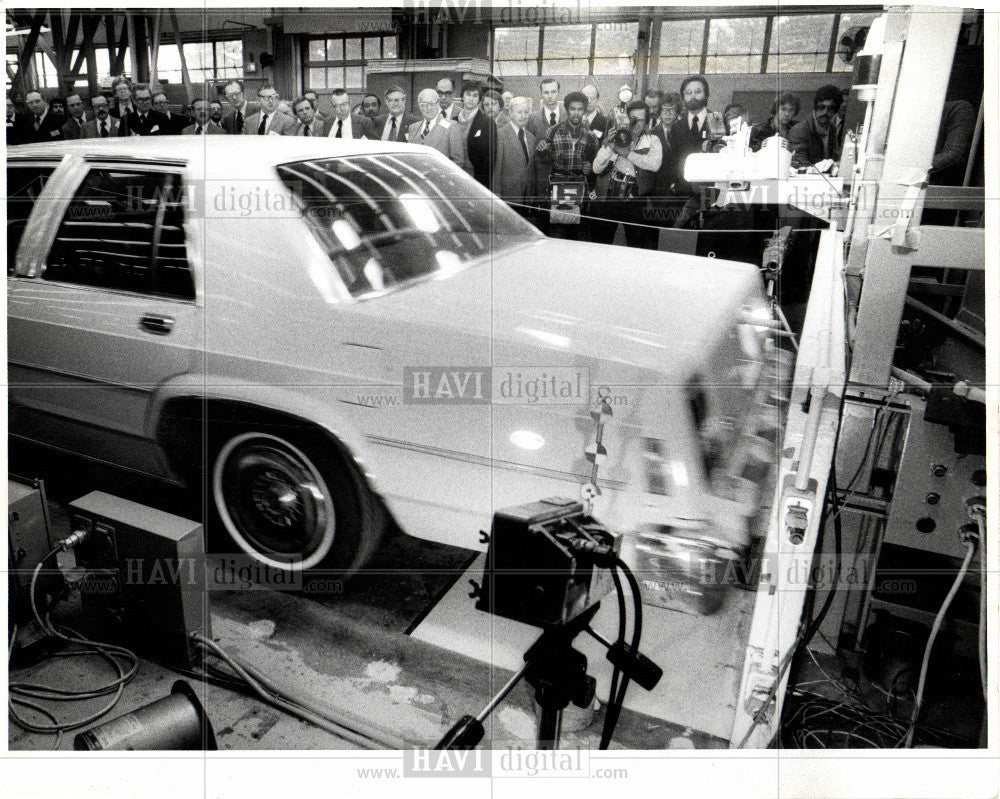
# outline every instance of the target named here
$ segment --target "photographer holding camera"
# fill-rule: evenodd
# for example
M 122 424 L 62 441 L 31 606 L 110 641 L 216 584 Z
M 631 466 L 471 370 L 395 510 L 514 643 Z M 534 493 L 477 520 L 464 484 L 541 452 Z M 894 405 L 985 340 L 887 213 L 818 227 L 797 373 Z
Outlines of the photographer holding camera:
M 593 172 L 599 175 L 611 169 L 606 199 L 595 206 L 593 213 L 603 221 L 594 220 L 592 226 L 594 241 L 612 244 L 618 221 L 624 224 L 625 237 L 629 246 L 657 249 L 659 230 L 649 224 L 646 198 L 652 191 L 663 157 L 663 149 L 659 138 L 646 131 L 647 124 L 646 107 L 642 100 L 628 102 L 624 111 L 619 107 L 615 112 L 614 126 L 607 135 L 593 162 Z

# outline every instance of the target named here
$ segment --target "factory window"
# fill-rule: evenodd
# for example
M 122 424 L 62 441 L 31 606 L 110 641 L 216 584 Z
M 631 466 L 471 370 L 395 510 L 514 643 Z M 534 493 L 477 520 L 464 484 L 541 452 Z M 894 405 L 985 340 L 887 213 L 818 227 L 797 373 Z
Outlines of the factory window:
M 493 39 L 493 54 L 495 73 L 499 77 L 521 75 L 538 75 L 539 39 L 539 27 L 517 27 L 513 28 L 495 28 Z M 586 50 L 589 54 L 589 40 Z
M 35 52 L 34 57 L 34 65 L 37 76 L 38 88 L 59 88 L 58 72 L 56 68 L 47 53 L 41 52 Z
M 304 69 L 306 88 L 317 91 L 344 88 L 350 90 L 360 90 L 364 87 L 365 73 L 364 67 L 369 60 L 397 57 L 397 36 L 388 34 L 365 36 L 341 36 L 310 39 L 306 42 Z
M 592 75 L 605 74 L 630 75 L 635 71 L 634 59 L 638 36 L 638 23 L 596 24 L 594 54 Z
M 834 20 L 834 14 L 808 15 L 778 16 L 774 18 L 767 65 L 767 73 L 795 73 L 826 72 L 829 58 Z
M 766 18 L 761 17 L 753 18 L 720 18 L 710 20 L 704 72 L 708 74 L 719 73 L 760 73 L 763 54 Z
M 592 25 L 579 25 L 545 26 L 543 31 L 542 64 L 542 75 L 559 75 L 590 74 L 589 58 L 591 51 Z
M 705 19 L 663 21 L 661 28 L 661 38 L 659 62 L 659 73 L 664 74 L 673 74 L 682 75 L 698 73 L 701 69 L 701 59 L 704 42 Z
M 171 174 L 94 168 L 87 176 L 69 206 L 58 231 L 43 274 L 44 279 L 171 298 L 194 299 L 194 287 L 187 260 L 184 233 L 182 189 L 179 178 Z

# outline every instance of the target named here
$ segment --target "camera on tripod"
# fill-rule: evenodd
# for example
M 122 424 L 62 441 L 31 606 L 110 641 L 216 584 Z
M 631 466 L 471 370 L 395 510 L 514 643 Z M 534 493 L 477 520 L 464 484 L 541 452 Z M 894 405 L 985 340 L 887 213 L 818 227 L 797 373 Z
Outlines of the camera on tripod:
M 620 537 L 586 513 L 581 503 L 563 498 L 548 498 L 540 501 L 498 511 L 494 514 L 482 585 L 476 589 L 477 609 L 543 628 L 566 624 L 599 602 L 613 587 L 611 571 L 620 549 Z

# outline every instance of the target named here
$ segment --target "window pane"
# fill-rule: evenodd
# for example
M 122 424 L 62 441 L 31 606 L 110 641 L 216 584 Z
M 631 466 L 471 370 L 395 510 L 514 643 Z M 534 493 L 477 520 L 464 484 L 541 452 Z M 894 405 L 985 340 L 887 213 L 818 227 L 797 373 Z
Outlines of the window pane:
M 825 72 L 827 63 L 833 24 L 833 15 L 803 15 L 779 16 L 774 18 L 769 54 L 768 73 L 793 72 Z
M 308 71 L 308 87 L 314 89 L 327 88 L 326 75 L 326 71 L 321 68 L 310 68 Z
M 761 57 L 764 51 L 764 33 L 765 19 L 761 17 L 744 19 L 714 19 L 709 22 L 708 35 L 708 57 L 705 63 L 705 72 L 760 72 Z
M 243 76 L 243 49 L 242 40 L 215 42 L 216 64 L 217 77 L 231 78 Z
M 495 62 L 496 75 L 499 77 L 524 76 L 538 76 L 538 70 L 537 63 L 534 59 L 529 61 L 511 61 Z
M 544 31 L 543 56 L 545 60 L 552 59 L 570 59 L 582 56 L 589 57 L 591 41 L 592 25 L 578 25 L 552 26 L 546 25 Z
M 344 67 L 338 66 L 339 67 L 328 68 L 326 71 L 326 86 L 331 89 L 344 88 L 345 84 L 344 79 Z
M 343 54 L 343 50 L 344 44 L 343 39 L 331 39 L 327 41 L 327 60 L 334 61 L 342 61 L 344 57 Z
M 183 44 L 183 48 L 185 59 L 190 70 L 214 70 L 212 43 L 198 42 L 200 43 L 187 43 Z
M 494 58 L 499 61 L 504 60 L 532 60 L 538 58 L 539 40 L 539 27 L 524 27 L 522 28 L 497 28 L 494 33 Z
M 186 260 L 178 183 L 171 175 L 110 170 L 93 170 L 84 181 L 70 205 L 58 231 L 42 277 L 46 279 L 127 291 L 171 296 L 194 297 Z M 167 238 L 154 253 L 158 212 L 162 203 L 166 204 L 160 230 Z M 162 281 L 153 273 L 161 254 L 165 259 L 165 276 Z
M 348 38 L 345 42 L 345 60 L 361 60 L 362 56 L 362 41 L 360 37 L 355 38 Z
M 593 74 L 598 75 L 618 74 L 624 77 L 630 76 L 634 71 L 634 62 L 632 56 L 623 58 L 614 58 L 610 57 L 602 58 L 595 58 L 593 70 Z
M 845 36 L 855 37 L 861 28 L 869 28 L 872 22 L 879 14 L 875 12 L 868 13 L 849 13 L 841 14 L 839 27 L 837 36 L 838 46 L 841 39 Z M 839 54 L 834 58 L 833 71 L 840 72 L 848 72 L 853 70 L 853 65 L 844 61 Z
M 325 40 L 311 40 L 308 44 L 308 61 L 322 61 L 326 59 Z
M 385 36 L 383 39 L 383 58 L 397 58 L 397 36 Z
M 685 20 L 683 21 L 666 21 L 662 22 L 659 67 L 660 74 L 676 74 L 685 75 L 699 72 L 701 68 L 701 56 L 706 20 Z
M 367 60 L 377 59 L 381 57 L 381 52 L 380 48 L 381 42 L 381 37 L 365 37 L 364 42 L 364 58 Z
M 27 166 L 23 167 L 7 167 L 7 249 L 8 257 L 7 266 L 8 274 L 12 274 L 15 264 L 15 256 L 27 221 L 37 198 L 53 170 L 52 167 Z
M 357 66 L 349 66 L 345 68 L 345 76 L 344 87 L 351 89 L 359 89 L 363 87 L 363 67 Z
M 637 43 L 638 23 L 615 23 L 613 24 L 598 24 L 596 28 L 594 74 L 617 74 L 628 75 L 634 71 L 634 55 Z
M 589 61 L 584 59 L 546 59 L 543 63 L 543 74 L 548 75 L 585 75 L 589 74 Z

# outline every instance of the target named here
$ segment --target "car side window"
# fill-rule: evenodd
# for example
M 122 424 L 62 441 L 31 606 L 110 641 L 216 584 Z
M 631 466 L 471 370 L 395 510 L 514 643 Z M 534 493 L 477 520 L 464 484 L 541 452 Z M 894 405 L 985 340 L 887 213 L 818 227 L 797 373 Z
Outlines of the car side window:
M 193 277 L 187 259 L 184 231 L 183 187 L 180 176 L 164 172 L 95 168 L 90 171 L 73 198 L 58 230 L 45 268 L 41 275 L 43 279 L 165 297 L 190 300 L 195 298 Z
M 54 166 L 28 165 L 12 165 L 7 167 L 7 275 L 14 274 L 16 254 L 26 225 L 39 194 L 54 170 Z

